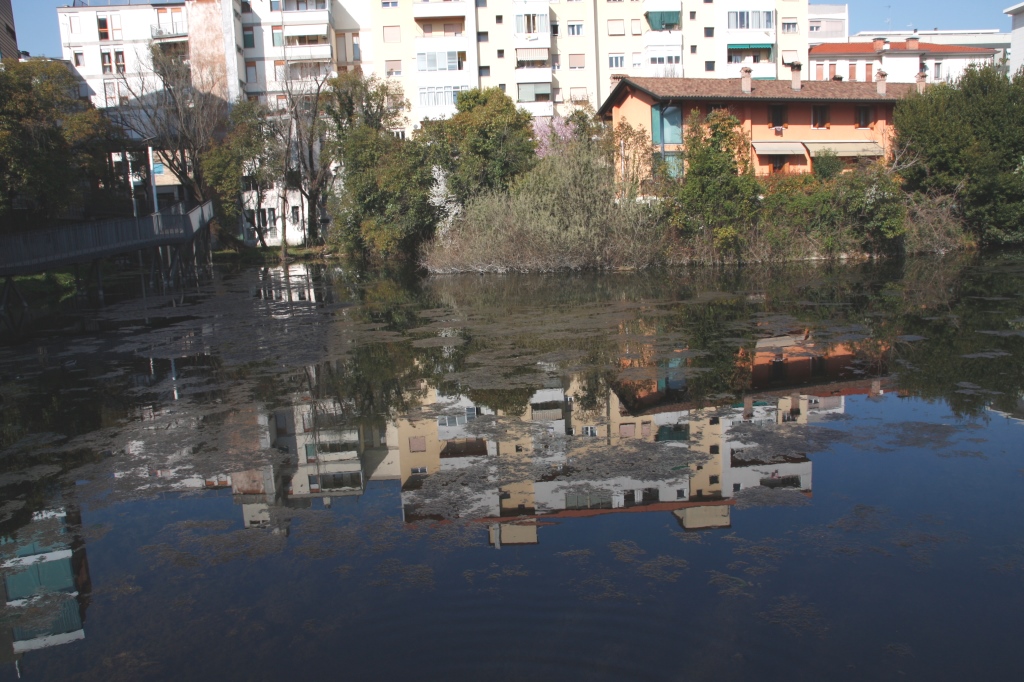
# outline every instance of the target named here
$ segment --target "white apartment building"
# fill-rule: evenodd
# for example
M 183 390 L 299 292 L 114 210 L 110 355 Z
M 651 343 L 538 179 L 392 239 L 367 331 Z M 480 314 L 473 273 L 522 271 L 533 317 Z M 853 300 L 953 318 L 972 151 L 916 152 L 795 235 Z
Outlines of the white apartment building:
M 809 48 L 808 80 L 829 80 L 839 77 L 845 80 L 872 82 L 879 71 L 886 72 L 888 83 L 915 83 L 920 72 L 928 83 L 955 81 L 969 66 L 992 64 L 997 51 L 991 48 L 927 43 L 912 35 L 902 42 L 891 42 L 880 37 L 871 42 L 823 43 Z
M 1009 70 L 1011 74 L 1017 73 L 1024 64 L 1024 3 L 1018 3 L 1002 11 L 1011 18 L 1011 45 L 1009 53 Z
M 808 39 L 811 46 L 825 42 L 845 42 L 849 40 L 849 7 L 845 4 L 810 4 L 808 11 Z
M 11 0 L 0 0 L 0 59 L 5 59 L 9 58 L 18 59 L 20 55 L 18 47 Z
M 903 41 L 916 35 L 921 41 L 941 45 L 955 45 L 971 47 L 991 48 L 995 50 L 995 62 L 1000 63 L 1006 58 L 1011 58 L 1011 34 L 995 29 L 977 29 L 963 30 L 947 29 L 941 30 L 937 29 L 928 29 L 888 31 L 860 31 L 849 38 L 849 42 L 872 42 L 877 38 L 882 38 L 891 42 Z M 1020 50 L 1024 51 L 1024 44 Z

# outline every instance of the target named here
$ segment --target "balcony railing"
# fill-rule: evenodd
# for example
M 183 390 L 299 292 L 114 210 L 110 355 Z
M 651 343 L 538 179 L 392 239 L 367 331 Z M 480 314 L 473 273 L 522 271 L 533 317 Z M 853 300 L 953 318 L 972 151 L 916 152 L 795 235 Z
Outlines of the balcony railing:
M 424 0 L 414 0 L 413 5 L 413 15 L 415 19 L 428 18 L 455 17 L 465 16 L 469 10 L 469 3 L 464 1 L 458 0 L 451 1 L 431 0 L 428 2 Z
M 188 32 L 187 22 L 178 22 L 177 23 L 161 25 L 151 25 L 151 35 L 153 39 L 183 37 L 187 36 Z

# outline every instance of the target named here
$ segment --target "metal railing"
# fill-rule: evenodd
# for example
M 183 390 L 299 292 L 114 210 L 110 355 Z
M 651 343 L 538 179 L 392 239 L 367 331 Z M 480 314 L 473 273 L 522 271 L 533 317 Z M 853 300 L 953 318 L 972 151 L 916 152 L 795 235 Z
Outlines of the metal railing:
M 34 272 L 50 267 L 91 260 L 150 247 L 189 242 L 213 217 L 213 202 L 207 202 L 185 213 L 183 204 L 179 204 L 158 213 L 138 218 L 117 219 L 0 235 L 0 276 Z

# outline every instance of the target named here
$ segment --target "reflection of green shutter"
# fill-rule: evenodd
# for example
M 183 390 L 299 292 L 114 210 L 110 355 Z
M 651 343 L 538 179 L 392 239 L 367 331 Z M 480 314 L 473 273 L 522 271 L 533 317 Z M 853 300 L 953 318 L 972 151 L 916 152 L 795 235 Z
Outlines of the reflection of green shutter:
M 661 105 L 654 105 L 651 110 L 652 114 L 652 119 L 651 123 L 652 127 L 652 140 L 654 144 L 658 145 L 662 144 L 662 119 Z
M 306 444 L 305 449 L 306 459 L 316 459 L 316 448 L 315 444 Z
M 647 12 L 645 15 L 652 30 L 658 31 L 665 30 L 666 26 L 679 26 L 680 22 L 680 11 L 661 11 L 659 12 Z

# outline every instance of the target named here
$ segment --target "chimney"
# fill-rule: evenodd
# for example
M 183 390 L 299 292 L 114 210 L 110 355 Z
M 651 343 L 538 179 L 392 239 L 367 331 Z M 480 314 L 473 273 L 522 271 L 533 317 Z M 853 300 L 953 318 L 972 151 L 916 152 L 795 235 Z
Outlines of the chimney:
M 790 65 L 792 77 L 792 89 L 796 91 L 801 91 L 801 75 L 802 63 L 798 61 L 793 61 Z
M 882 37 L 875 37 L 872 42 L 873 48 L 876 52 L 878 51 L 882 51 L 886 42 L 886 39 Z
M 918 94 L 924 94 L 926 87 L 926 81 L 927 75 L 923 72 L 918 72 L 915 77 L 916 87 Z
M 915 35 L 908 37 L 906 41 L 906 49 L 908 50 L 915 51 L 920 49 L 920 43 L 919 38 L 915 33 Z
M 744 94 L 750 94 L 752 91 L 752 68 L 748 67 L 743 67 L 741 70 L 741 89 Z
M 885 71 L 879 70 L 876 75 L 877 92 L 879 96 L 886 96 L 886 82 L 887 74 Z

